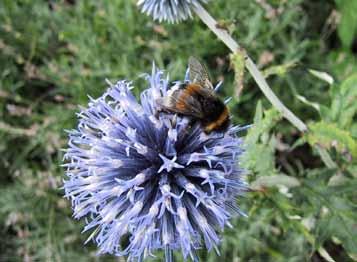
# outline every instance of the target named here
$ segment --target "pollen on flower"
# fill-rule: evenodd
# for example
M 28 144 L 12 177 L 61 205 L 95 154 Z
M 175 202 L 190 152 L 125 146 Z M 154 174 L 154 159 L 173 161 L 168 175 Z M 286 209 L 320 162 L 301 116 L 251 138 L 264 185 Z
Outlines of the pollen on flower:
M 135 203 L 133 209 L 134 212 L 139 211 L 141 210 L 143 206 L 143 202 L 141 201 L 139 201 Z
M 126 130 L 126 133 L 125 133 L 128 138 L 133 141 L 137 140 L 136 139 L 136 130 L 130 127 L 129 126 Z
M 111 195 L 115 196 L 117 197 L 121 195 L 124 191 L 121 186 L 116 186 L 112 188 L 111 191 Z
M 163 194 L 166 194 L 170 192 L 171 188 L 170 186 L 166 184 L 167 185 L 164 185 L 161 187 Z
M 90 100 L 87 107 L 78 114 L 79 123 L 76 129 L 69 132 L 68 148 L 65 155 L 66 178 L 64 182 L 65 197 L 71 200 L 74 219 L 85 218 L 84 232 L 92 231 L 87 241 L 92 240 L 98 247 L 98 254 L 108 253 L 118 256 L 127 256 L 128 261 L 136 261 L 152 255 L 156 250 L 165 249 L 166 260 L 171 261 L 170 251 L 179 250 L 185 259 L 197 260 L 196 250 L 204 247 L 208 249 L 215 248 L 220 244 L 220 233 L 232 217 L 242 214 L 236 202 L 237 197 L 243 194 L 245 184 L 239 162 L 242 152 L 242 139 L 238 137 L 239 127 L 232 125 L 225 134 L 205 134 L 199 124 L 189 128 L 189 119 L 185 117 L 158 111 L 158 101 L 168 93 L 170 80 L 154 67 L 151 75 L 145 75 L 149 87 L 142 92 L 138 101 L 132 93 L 132 83 L 127 81 L 120 81 L 113 85 L 99 98 Z M 124 248 L 120 243 L 129 236 L 129 243 Z M 172 0 L 174 4 L 188 2 Z M 183 81 L 189 83 L 188 76 Z
M 156 118 L 155 116 L 151 115 L 149 118 L 149 119 L 154 125 L 156 129 L 161 129 L 163 125 L 164 124 L 157 119 Z
M 140 154 L 144 155 L 148 153 L 148 148 L 145 146 L 139 143 L 134 143 L 134 147 L 135 147 L 137 152 Z
M 114 161 L 113 159 L 111 163 L 113 167 L 114 168 L 119 168 L 123 166 L 123 161 L 119 159 L 114 159 Z
M 116 217 L 117 213 L 114 209 L 113 209 L 109 211 L 105 214 L 103 214 L 104 216 L 102 218 L 103 223 L 108 223 L 112 221 L 114 221 L 112 220 Z
M 186 189 L 186 190 L 190 191 L 194 191 L 195 190 L 195 186 L 191 183 L 187 183 L 185 187 Z
M 103 167 L 96 167 L 92 169 L 93 175 L 97 175 L 99 176 L 107 173 L 108 169 L 109 168 Z
M 201 169 L 199 172 L 201 177 L 204 178 L 208 178 L 209 176 L 209 172 L 205 169 Z
M 165 232 L 162 236 L 163 244 L 166 245 L 170 244 L 171 240 L 170 242 L 170 235 L 166 233 Z
M 159 211 L 159 208 L 155 205 L 151 207 L 149 211 L 149 215 L 150 214 L 153 216 L 157 215 Z
M 168 138 L 169 136 L 170 140 L 176 141 L 177 139 L 177 130 L 171 129 L 169 129 L 168 134 Z
M 85 180 L 86 183 L 91 183 L 92 185 L 98 182 L 100 182 L 100 177 L 96 176 L 92 176 L 82 179 Z
M 140 184 L 144 182 L 145 182 L 146 177 L 144 173 L 138 173 L 140 174 L 136 175 L 135 180 L 136 178 L 137 183 Z
M 201 226 L 208 226 L 207 219 L 205 217 L 201 216 L 199 216 L 198 221 L 199 222 Z
M 183 220 L 187 219 L 187 210 L 183 207 L 179 207 L 178 210 L 178 214 L 181 220 Z

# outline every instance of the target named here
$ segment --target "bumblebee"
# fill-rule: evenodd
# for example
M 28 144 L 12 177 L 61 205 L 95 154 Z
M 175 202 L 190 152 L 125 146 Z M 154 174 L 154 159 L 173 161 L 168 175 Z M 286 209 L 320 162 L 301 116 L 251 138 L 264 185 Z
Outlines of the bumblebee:
M 213 131 L 218 132 L 225 132 L 228 128 L 230 124 L 230 117 L 228 109 L 222 100 L 217 96 L 215 92 L 207 71 L 204 65 L 199 62 L 195 57 L 189 57 L 189 70 L 190 82 L 174 86 L 174 87 L 170 89 L 167 96 L 162 100 L 161 105 L 163 111 L 166 111 L 191 118 L 191 123 L 199 122 L 201 125 L 205 133 L 208 134 Z

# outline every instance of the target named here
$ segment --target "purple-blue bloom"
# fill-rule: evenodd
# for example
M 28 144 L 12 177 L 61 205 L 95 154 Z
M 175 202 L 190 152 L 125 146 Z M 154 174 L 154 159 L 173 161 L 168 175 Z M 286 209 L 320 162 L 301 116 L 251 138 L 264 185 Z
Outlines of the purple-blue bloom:
M 192 17 L 192 7 L 197 6 L 201 4 L 205 3 L 209 0 L 139 0 L 137 4 L 140 8 L 142 12 L 153 17 L 155 21 L 156 20 L 163 21 L 167 21 L 171 23 L 176 23 L 187 19 Z
M 128 256 L 129 261 L 140 260 L 159 249 L 165 250 L 166 261 L 171 261 L 171 251 L 180 249 L 185 259 L 197 260 L 195 253 L 198 248 L 216 249 L 221 240 L 219 234 L 229 222 L 232 217 L 241 213 L 236 203 L 237 197 L 244 192 L 245 187 L 239 162 L 242 151 L 242 139 L 236 135 L 242 128 L 233 125 L 226 133 L 215 133 L 205 134 L 198 123 L 190 128 L 188 118 L 162 112 L 158 113 L 158 101 L 167 94 L 170 82 L 161 71 L 156 70 L 154 65 L 151 75 L 145 75 L 149 87 L 141 93 L 139 103 L 132 93 L 132 82 L 120 81 L 113 85 L 99 98 L 90 100 L 88 107 L 78 113 L 79 122 L 77 129 L 69 131 L 69 141 L 65 156 L 66 178 L 64 182 L 65 196 L 71 200 L 74 218 L 79 219 L 84 217 L 86 222 L 84 230 L 92 232 L 88 240 L 92 240 L 99 246 L 99 253 L 107 253 L 119 256 Z M 184 81 L 190 81 L 187 73 Z M 129 239 L 123 245 L 123 239 Z

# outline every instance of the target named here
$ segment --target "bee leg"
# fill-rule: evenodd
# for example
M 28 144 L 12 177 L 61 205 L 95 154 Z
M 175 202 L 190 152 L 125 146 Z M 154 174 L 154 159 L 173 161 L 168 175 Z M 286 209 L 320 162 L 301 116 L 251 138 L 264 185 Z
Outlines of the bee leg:
M 160 110 L 156 110 L 154 114 L 154 116 L 158 121 L 159 119 L 159 115 L 162 111 L 159 109 Z
M 190 119 L 189 123 L 183 128 L 182 132 L 186 135 L 190 134 L 192 129 L 197 122 L 198 121 L 194 119 Z
M 172 119 L 171 122 L 172 126 L 175 127 L 176 127 L 177 121 L 177 114 L 175 114 Z
M 162 99 L 157 99 L 156 102 L 157 105 L 154 115 L 156 119 L 159 119 L 159 114 L 162 113 L 168 112 L 163 105 L 163 103 Z
M 197 122 L 197 120 L 195 119 L 190 119 L 190 120 L 187 126 L 189 129 L 192 129 L 193 127 Z
M 154 114 L 155 118 L 158 119 L 159 119 L 160 112 L 161 113 L 168 113 L 169 111 L 162 107 L 158 107 L 160 108 L 157 108 Z
M 223 134 L 219 134 L 221 135 L 216 138 L 218 139 L 223 139 L 225 135 L 222 133 Z

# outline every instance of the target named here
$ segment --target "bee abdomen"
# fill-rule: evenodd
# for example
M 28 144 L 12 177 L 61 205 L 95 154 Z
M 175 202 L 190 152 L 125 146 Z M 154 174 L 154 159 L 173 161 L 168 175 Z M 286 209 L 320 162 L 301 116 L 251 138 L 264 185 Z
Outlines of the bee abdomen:
M 206 122 L 204 126 L 204 129 L 206 133 L 209 133 L 213 131 L 224 131 L 228 128 L 230 123 L 229 116 L 229 112 L 227 107 L 225 105 L 222 112 L 222 110 L 221 110 L 218 116 L 213 120 L 209 122 Z

